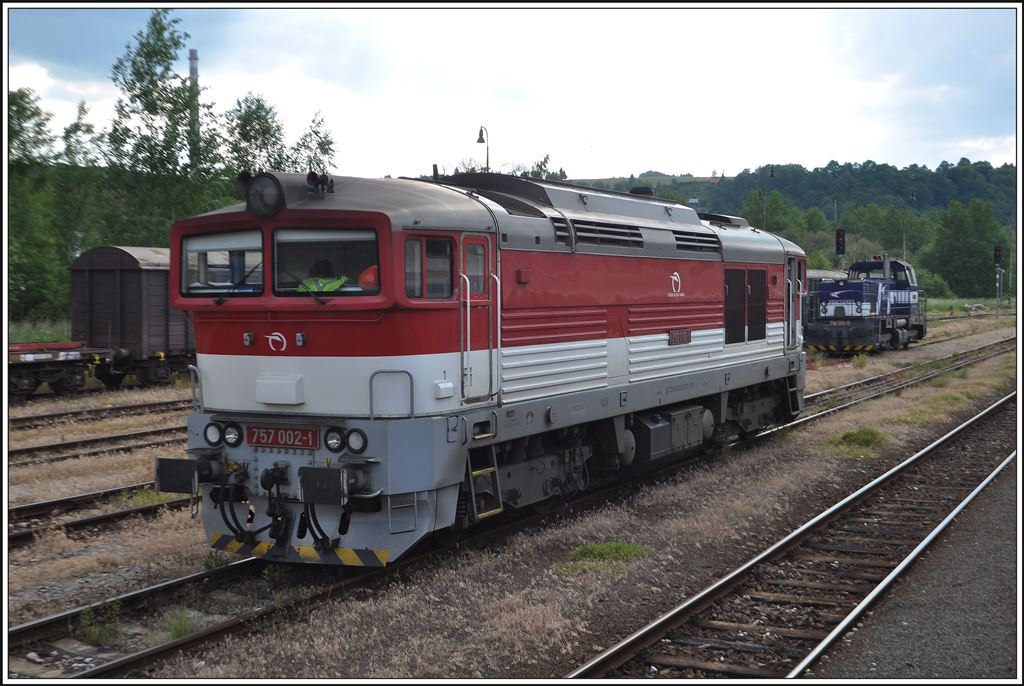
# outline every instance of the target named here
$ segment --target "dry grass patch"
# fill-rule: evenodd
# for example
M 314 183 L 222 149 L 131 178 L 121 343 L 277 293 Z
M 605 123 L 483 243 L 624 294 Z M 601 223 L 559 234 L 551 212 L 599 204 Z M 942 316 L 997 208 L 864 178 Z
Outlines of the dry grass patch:
M 67 460 L 53 463 L 8 467 L 8 506 L 54 499 L 152 481 L 155 459 L 185 452 L 184 440 L 180 449 L 172 446 L 161 446 L 123 453 L 111 453 Z
M 1015 333 L 1015 323 L 1009 321 L 977 320 L 969 322 L 950 322 L 938 337 L 931 331 L 925 341 L 932 341 L 936 338 L 967 333 L 976 334 L 969 337 L 960 338 L 922 348 L 912 348 L 908 350 L 888 351 L 865 356 L 864 366 L 857 367 L 859 356 L 846 359 L 835 365 L 824 364 L 828 357 L 816 352 L 808 352 L 808 359 L 818 359 L 819 368 L 808 371 L 806 393 L 810 394 L 910 365 L 946 356 L 954 352 L 965 350 L 992 342 Z
M 192 396 L 187 386 L 183 388 L 164 387 L 145 389 L 127 389 L 118 391 L 67 397 L 53 396 L 46 397 L 40 396 L 28 403 L 20 403 L 9 406 L 9 417 L 16 417 L 110 407 L 176 400 L 186 400 Z

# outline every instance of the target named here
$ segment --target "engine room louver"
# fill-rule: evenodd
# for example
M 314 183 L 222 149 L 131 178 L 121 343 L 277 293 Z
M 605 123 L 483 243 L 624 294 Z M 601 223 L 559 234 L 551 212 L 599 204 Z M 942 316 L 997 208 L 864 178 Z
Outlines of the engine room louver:
M 721 243 L 718 236 L 673 229 L 673 233 L 677 250 L 695 251 L 704 252 L 721 253 Z
M 580 221 L 576 220 L 574 224 L 577 244 L 589 244 L 639 248 L 644 248 L 644 242 L 640 228 L 633 226 Z
M 570 245 L 571 241 L 570 236 L 570 231 L 568 221 L 563 218 L 552 218 L 551 221 L 554 227 L 555 233 L 555 243 L 562 245 Z

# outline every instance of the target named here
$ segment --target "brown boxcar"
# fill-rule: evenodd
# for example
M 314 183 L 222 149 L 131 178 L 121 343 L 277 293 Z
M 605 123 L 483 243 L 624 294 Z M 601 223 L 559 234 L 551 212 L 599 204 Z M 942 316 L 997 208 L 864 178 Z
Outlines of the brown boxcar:
M 186 366 L 194 350 L 193 333 L 184 313 L 170 308 L 168 301 L 169 250 L 165 248 L 110 246 L 101 246 L 84 253 L 71 264 L 71 337 L 91 348 L 109 348 L 112 352 L 109 363 L 97 365 L 93 373 L 108 386 L 118 386 L 127 373 L 135 373 L 140 383 L 144 385 L 166 382 L 172 370 Z

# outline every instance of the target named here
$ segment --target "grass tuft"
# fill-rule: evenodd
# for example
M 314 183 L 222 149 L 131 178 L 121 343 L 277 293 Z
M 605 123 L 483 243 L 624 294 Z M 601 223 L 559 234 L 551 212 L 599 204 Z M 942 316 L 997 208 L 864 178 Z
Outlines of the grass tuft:
M 189 614 L 187 610 L 180 607 L 177 611 L 170 615 L 168 629 L 172 639 L 177 639 L 195 633 L 199 628 L 199 622 Z
M 886 446 L 889 442 L 888 436 L 873 427 L 861 427 L 854 430 L 846 432 L 839 436 L 828 441 L 835 449 L 852 457 L 863 458 L 871 456 L 872 452 Z
M 100 645 L 107 644 L 119 635 L 118 625 L 120 614 L 120 607 L 118 602 L 96 608 L 88 607 L 81 614 L 81 631 L 88 643 Z
M 208 571 L 228 565 L 232 560 L 230 557 L 218 550 L 211 550 L 202 561 L 203 568 Z

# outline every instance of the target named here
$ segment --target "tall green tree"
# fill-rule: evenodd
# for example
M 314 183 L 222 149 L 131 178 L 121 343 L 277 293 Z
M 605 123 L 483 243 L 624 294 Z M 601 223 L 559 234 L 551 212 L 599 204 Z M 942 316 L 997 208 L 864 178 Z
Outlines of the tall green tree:
M 174 64 L 190 35 L 179 30 L 180 19 L 171 16 L 171 9 L 153 10 L 144 30 L 136 33 L 133 44 L 126 45 L 126 52 L 113 66 L 111 78 L 121 91 L 110 130 L 105 138 L 112 199 L 116 206 L 115 223 L 110 229 L 121 241 L 139 245 L 167 246 L 169 225 L 175 219 L 209 209 L 224 201 L 228 191 L 219 154 L 220 142 L 216 133 L 218 122 L 209 105 L 199 102 L 199 88 L 174 71 Z
M 994 297 L 994 271 L 993 250 L 996 245 L 1005 245 L 1007 241 L 994 217 L 990 203 L 974 200 L 967 206 L 953 200 L 942 217 L 931 247 L 924 255 L 924 266 L 943 279 L 959 297 Z
M 60 265 L 65 271 L 74 259 L 83 251 L 98 244 L 98 238 L 107 220 L 105 209 L 104 193 L 106 172 L 99 164 L 101 153 L 98 136 L 93 125 L 87 121 L 88 108 L 83 100 L 78 105 L 76 120 L 65 128 L 62 137 L 64 148 L 58 156 L 58 164 L 54 166 L 53 179 L 61 200 L 53 209 L 54 217 L 53 229 L 60 255 Z
M 331 132 L 325 125 L 321 114 L 318 110 L 314 115 L 309 126 L 296 143 L 289 151 L 287 163 L 289 171 L 301 173 L 311 171 L 321 174 L 325 174 L 335 167 L 334 151 L 334 142 Z
M 62 286 L 59 255 L 53 229 L 53 209 L 55 205 L 50 164 L 54 157 L 53 147 L 54 138 L 47 127 L 53 115 L 40 107 L 38 98 L 31 89 L 9 90 L 8 115 L 8 318 L 12 320 L 43 319 L 67 316 L 60 308 L 60 303 L 52 300 L 52 293 L 66 290 Z
M 288 165 L 287 149 L 284 142 L 284 131 L 275 107 L 269 104 L 263 96 L 250 93 L 243 98 L 236 100 L 235 104 L 225 115 L 227 132 L 225 137 L 226 147 L 226 162 L 229 170 L 235 172 L 248 171 L 253 174 L 264 171 L 284 170 Z
M 8 113 L 8 164 L 44 164 L 52 162 L 54 138 L 48 127 L 52 114 L 43 111 L 39 105 L 39 99 L 32 89 L 24 88 L 9 92 Z

